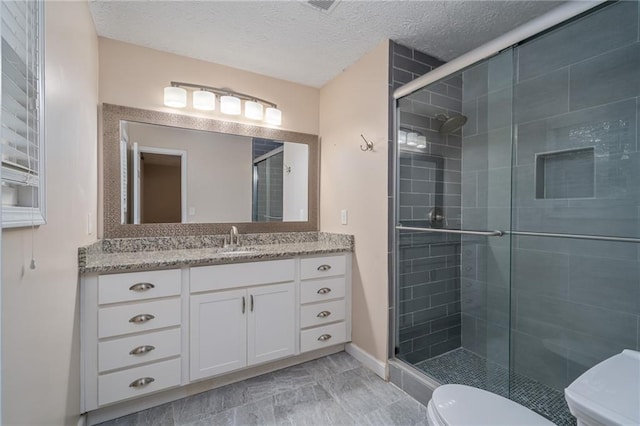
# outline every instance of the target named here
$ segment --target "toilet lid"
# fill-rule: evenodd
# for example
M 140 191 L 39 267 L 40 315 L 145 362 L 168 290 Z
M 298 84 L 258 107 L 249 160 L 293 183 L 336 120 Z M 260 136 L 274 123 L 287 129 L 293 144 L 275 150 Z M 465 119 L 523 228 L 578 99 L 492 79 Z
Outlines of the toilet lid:
M 604 424 L 613 425 L 640 425 L 640 352 L 632 350 L 624 350 L 623 352 L 600 363 L 585 372 L 565 389 L 565 397 L 573 414 L 580 418 L 583 414 Z
M 528 409 L 512 401 L 495 394 L 473 387 L 462 385 L 449 384 L 438 387 L 432 395 L 432 401 L 435 412 L 443 423 L 450 426 L 463 425 L 518 425 L 525 426 L 542 425 L 546 426 L 554 424 L 550 421 Z

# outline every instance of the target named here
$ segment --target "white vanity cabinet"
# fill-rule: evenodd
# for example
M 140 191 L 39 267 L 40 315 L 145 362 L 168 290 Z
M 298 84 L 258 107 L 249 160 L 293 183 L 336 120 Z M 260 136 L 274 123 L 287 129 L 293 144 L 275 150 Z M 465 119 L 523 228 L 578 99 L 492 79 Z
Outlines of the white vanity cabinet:
M 179 269 L 109 274 L 86 274 L 82 276 L 81 297 L 82 394 L 81 407 L 83 412 L 102 409 L 109 410 L 118 402 L 163 391 L 162 395 L 182 395 L 180 387 L 208 378 L 222 375 L 347 342 L 351 339 L 351 253 L 201 266 L 186 266 Z
M 300 284 L 300 351 L 305 352 L 318 349 L 351 340 L 351 321 L 350 308 L 351 304 L 350 277 L 347 259 L 352 258 L 348 255 L 332 255 L 301 259 Z
M 198 267 L 191 270 L 190 323 L 190 379 L 196 380 L 289 356 L 295 354 L 296 308 L 295 285 L 295 259 L 253 263 Z M 223 290 L 231 287 L 239 287 L 235 290 Z
M 154 271 L 88 276 L 83 279 L 82 296 L 82 310 L 83 408 L 90 410 L 122 400 L 144 395 L 180 385 L 182 380 L 181 367 L 181 300 L 182 282 L 180 270 Z

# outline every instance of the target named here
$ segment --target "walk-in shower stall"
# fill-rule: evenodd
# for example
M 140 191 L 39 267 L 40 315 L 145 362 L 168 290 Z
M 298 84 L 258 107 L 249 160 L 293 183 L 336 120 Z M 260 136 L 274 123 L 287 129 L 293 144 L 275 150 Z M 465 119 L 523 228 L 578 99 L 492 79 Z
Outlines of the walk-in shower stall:
M 640 350 L 640 169 L 639 134 L 640 54 L 638 1 L 625 1 L 606 4 L 397 99 L 396 108 L 395 244 L 392 319 L 392 356 L 410 370 L 439 383 L 461 383 L 489 390 L 521 403 L 559 424 L 574 424 L 564 402 L 563 389 L 588 368 L 626 348 Z

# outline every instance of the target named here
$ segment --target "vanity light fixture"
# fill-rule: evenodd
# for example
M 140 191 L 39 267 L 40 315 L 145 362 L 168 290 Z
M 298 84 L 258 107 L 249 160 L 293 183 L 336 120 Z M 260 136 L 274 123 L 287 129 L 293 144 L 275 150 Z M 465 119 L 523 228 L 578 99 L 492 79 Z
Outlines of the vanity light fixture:
M 241 111 L 241 99 L 234 96 L 229 95 L 225 95 L 220 97 L 220 109 L 222 113 L 230 115 L 240 115 Z
M 204 90 L 198 90 L 193 92 L 193 108 L 201 110 L 209 110 L 207 111 L 215 110 L 215 94 L 211 92 Z
M 171 107 L 178 108 L 182 108 L 186 107 L 187 103 L 187 91 L 179 87 L 172 86 L 164 88 L 164 104 Z
M 280 125 L 281 124 L 282 116 L 282 112 L 275 106 L 271 107 L 267 107 L 266 112 L 265 121 L 270 124 L 276 125 Z
M 245 117 L 256 120 L 263 120 L 263 105 L 256 101 L 245 101 Z
M 398 144 L 402 145 L 407 143 L 407 132 L 402 130 L 399 130 L 398 133 Z
M 427 143 L 426 136 L 417 131 L 413 131 L 406 129 L 398 129 L 398 136 L 397 140 L 399 145 L 405 145 L 413 148 L 422 149 L 427 149 Z
M 418 133 L 414 132 L 409 132 L 407 135 L 407 145 L 410 146 L 417 146 L 418 144 Z
M 192 101 L 193 108 L 201 110 L 206 110 L 210 111 L 215 110 L 216 95 L 219 95 L 220 110 L 223 114 L 234 115 L 240 115 L 242 112 L 242 101 L 244 101 L 244 113 L 245 117 L 255 120 L 263 120 L 267 123 L 273 125 L 281 125 L 282 121 L 282 112 L 278 109 L 276 104 L 266 100 L 224 88 L 217 88 L 208 86 L 179 82 L 171 82 L 169 87 L 164 88 L 164 105 L 175 108 L 183 108 L 187 106 L 187 92 L 186 88 L 193 90 Z

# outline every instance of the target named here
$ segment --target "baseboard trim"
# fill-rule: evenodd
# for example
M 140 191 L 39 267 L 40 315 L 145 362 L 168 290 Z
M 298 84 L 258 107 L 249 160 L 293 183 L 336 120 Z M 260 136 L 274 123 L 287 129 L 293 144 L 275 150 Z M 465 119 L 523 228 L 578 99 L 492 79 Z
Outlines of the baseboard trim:
M 388 369 L 387 364 L 383 362 L 378 360 L 370 354 L 358 346 L 352 343 L 345 344 L 345 351 L 349 354 L 354 358 L 370 369 L 384 380 L 387 380 L 388 374 Z

